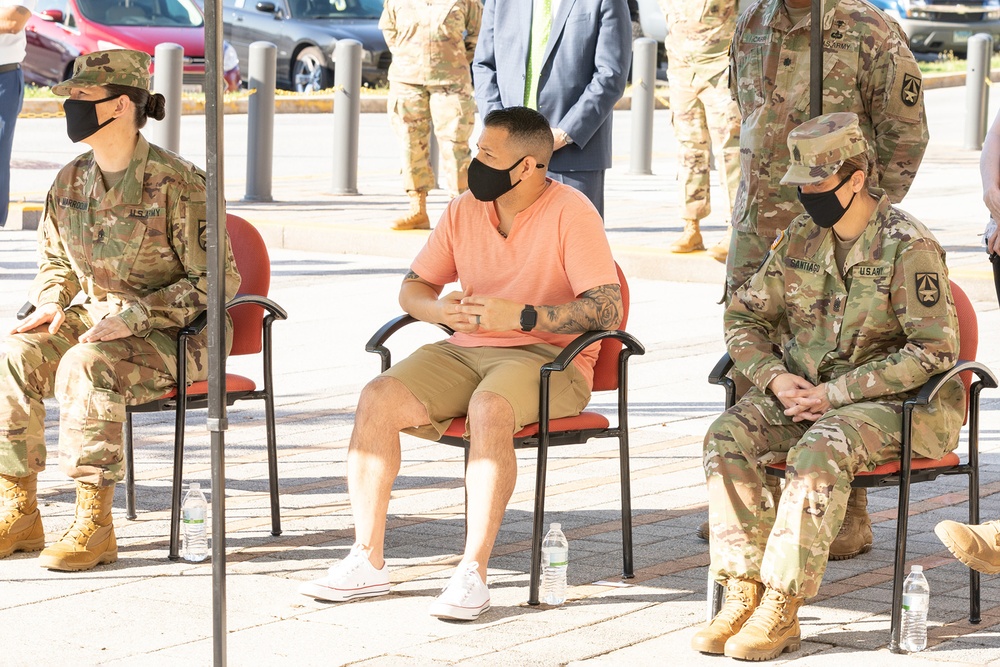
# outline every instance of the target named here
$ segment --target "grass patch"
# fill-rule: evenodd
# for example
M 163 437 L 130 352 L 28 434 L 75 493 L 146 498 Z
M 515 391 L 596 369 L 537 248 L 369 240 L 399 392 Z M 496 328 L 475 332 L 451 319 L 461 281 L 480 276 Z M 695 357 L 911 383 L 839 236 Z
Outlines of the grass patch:
M 936 61 L 918 62 L 919 68 L 923 74 L 948 73 L 955 73 L 966 72 L 967 68 L 967 60 L 958 58 L 952 51 L 941 53 Z M 991 60 L 991 71 L 996 71 L 1000 70 L 1000 54 L 994 54 Z

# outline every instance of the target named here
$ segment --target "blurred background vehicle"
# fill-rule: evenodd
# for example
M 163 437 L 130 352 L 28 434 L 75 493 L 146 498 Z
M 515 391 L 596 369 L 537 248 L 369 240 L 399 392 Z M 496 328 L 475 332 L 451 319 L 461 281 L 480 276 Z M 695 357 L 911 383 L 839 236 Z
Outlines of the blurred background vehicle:
M 277 46 L 277 85 L 301 92 L 310 92 L 333 87 L 334 51 L 337 41 L 341 39 L 355 39 L 362 44 L 362 79 L 365 86 L 385 85 L 391 55 L 377 24 L 382 11 L 382 0 L 223 0 L 223 17 L 225 38 L 236 48 L 242 74 L 246 78 L 250 44 L 256 41 L 269 41 Z
M 43 86 L 51 86 L 71 76 L 75 57 L 95 51 L 118 48 L 134 49 L 154 55 L 156 44 L 167 42 L 180 44 L 184 49 L 184 83 L 186 87 L 201 87 L 204 80 L 204 23 L 202 13 L 193 0 L 37 0 L 35 11 L 26 27 L 27 53 L 22 66 L 26 82 Z
M 969 37 L 978 33 L 990 34 L 994 39 L 994 50 L 1000 50 L 1000 0 L 871 0 L 872 4 L 898 20 L 908 37 L 910 49 L 915 53 L 938 53 L 950 51 L 961 57 L 965 57 Z

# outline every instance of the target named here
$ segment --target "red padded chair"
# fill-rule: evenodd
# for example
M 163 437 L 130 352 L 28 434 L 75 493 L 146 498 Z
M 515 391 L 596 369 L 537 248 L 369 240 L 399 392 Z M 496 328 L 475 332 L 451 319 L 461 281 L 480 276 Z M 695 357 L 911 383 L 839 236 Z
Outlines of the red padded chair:
M 233 341 L 230 356 L 262 353 L 263 387 L 258 390 L 255 382 L 248 377 L 226 373 L 226 401 L 229 406 L 240 400 L 264 400 L 272 529 L 271 535 L 281 535 L 272 372 L 272 343 L 271 326 L 274 320 L 286 320 L 287 314 L 279 305 L 267 298 L 270 282 L 270 264 L 267 249 L 258 231 L 243 218 L 228 213 L 226 223 L 233 254 L 242 279 L 239 294 L 226 305 L 233 322 Z M 186 410 L 208 408 L 208 381 L 186 382 L 186 365 L 178 364 L 178 386 L 157 400 L 128 407 L 124 433 L 124 450 L 126 462 L 126 517 L 136 519 L 132 413 L 170 411 L 175 412 L 175 430 L 169 558 L 176 561 L 179 557 L 179 534 Z M 207 317 L 204 313 L 178 335 L 178 359 L 186 359 L 186 338 L 201 331 L 206 325 Z
M 537 447 L 537 460 L 529 593 L 529 605 L 539 605 L 541 544 L 543 537 L 547 453 L 550 446 L 586 443 L 590 438 L 617 438 L 619 442 L 620 474 L 622 505 L 623 574 L 626 579 L 634 577 L 632 537 L 627 409 L 627 361 L 633 355 L 642 355 L 645 351 L 640 342 L 625 331 L 629 307 L 629 290 L 624 276 L 618 267 L 623 305 L 623 316 L 619 331 L 588 331 L 575 338 L 555 360 L 540 367 L 540 384 L 539 423 L 527 425 L 513 436 L 515 449 Z M 581 351 L 597 342 L 601 346 L 595 368 L 593 391 L 617 391 L 617 425 L 612 426 L 607 417 L 599 413 L 586 411 L 575 417 L 550 419 L 548 415 L 549 382 L 552 373 L 565 371 Z M 384 344 L 389 337 L 401 328 L 418 320 L 405 314 L 387 323 L 367 342 L 366 351 L 381 355 L 383 373 L 391 364 L 391 354 Z M 462 438 L 465 430 L 465 417 L 455 418 L 439 442 L 464 448 L 466 468 L 469 455 L 469 443 Z M 448 327 L 438 324 L 440 328 L 450 334 Z
M 877 466 L 872 472 L 859 472 L 851 486 L 861 488 L 899 486 L 891 620 L 890 651 L 899 652 L 902 603 L 902 587 L 904 579 L 910 491 L 910 484 L 933 480 L 942 475 L 963 475 L 969 478 L 969 524 L 979 524 L 979 485 L 978 456 L 980 396 L 982 388 L 997 388 L 997 377 L 984 365 L 975 361 L 978 348 L 978 324 L 974 308 L 964 291 L 952 280 L 951 288 L 958 316 L 960 341 L 959 360 L 951 370 L 936 375 L 929 379 L 916 396 L 903 402 L 901 460 Z M 966 422 L 969 428 L 967 460 L 963 463 L 958 454 L 952 452 L 939 459 L 929 459 L 913 455 L 911 437 L 913 408 L 929 405 L 942 385 L 959 374 L 967 390 L 967 407 Z M 733 364 L 727 353 L 710 373 L 709 382 L 725 386 L 727 394 L 727 409 L 735 404 L 735 385 L 727 375 Z M 970 568 L 970 623 L 980 623 L 980 574 Z M 714 613 L 719 613 L 725 590 L 717 583 L 712 593 Z M 786 475 L 784 462 L 767 466 L 767 473 L 780 477 Z

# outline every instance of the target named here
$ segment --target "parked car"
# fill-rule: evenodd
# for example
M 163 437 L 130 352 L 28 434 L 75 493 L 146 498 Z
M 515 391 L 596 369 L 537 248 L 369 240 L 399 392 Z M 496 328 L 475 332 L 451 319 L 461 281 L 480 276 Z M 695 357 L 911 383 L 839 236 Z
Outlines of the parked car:
M 49 87 L 71 76 L 75 57 L 95 51 L 118 48 L 127 48 L 154 54 L 157 44 L 168 42 L 180 44 L 184 49 L 184 84 L 201 86 L 205 69 L 204 44 L 204 20 L 200 10 L 193 0 L 37 0 L 35 11 L 26 26 L 27 50 L 22 66 L 26 82 Z
M 1000 0 L 871 0 L 874 5 L 898 20 L 908 37 L 910 49 L 916 53 L 930 53 L 952 51 L 959 55 L 966 54 L 969 36 L 979 33 L 991 34 L 995 49 L 1000 49 Z
M 309 92 L 329 88 L 333 86 L 334 50 L 339 39 L 354 39 L 362 44 L 362 79 L 365 85 L 373 86 L 385 83 L 391 56 L 378 25 L 383 0 L 223 0 L 224 37 L 236 48 L 243 77 L 247 78 L 250 44 L 256 41 L 269 41 L 277 46 L 277 84 L 299 92 Z

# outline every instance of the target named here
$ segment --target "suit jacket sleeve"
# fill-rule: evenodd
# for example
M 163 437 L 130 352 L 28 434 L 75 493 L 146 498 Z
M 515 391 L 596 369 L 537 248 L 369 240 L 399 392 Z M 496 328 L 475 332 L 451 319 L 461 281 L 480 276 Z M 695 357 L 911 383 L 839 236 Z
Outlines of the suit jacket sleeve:
M 624 0 L 602 0 L 597 24 L 599 32 L 592 79 L 579 99 L 555 125 L 563 130 L 581 147 L 586 145 L 612 112 L 615 104 L 622 97 L 626 84 L 631 54 L 631 23 L 627 5 Z M 493 4 L 494 0 L 488 0 L 487 5 Z M 559 76 L 556 71 L 551 76 Z
M 497 77 L 497 70 L 494 35 L 496 0 L 485 0 L 480 31 L 472 67 L 472 71 L 475 95 L 480 116 L 484 118 L 490 111 L 503 107 Z

